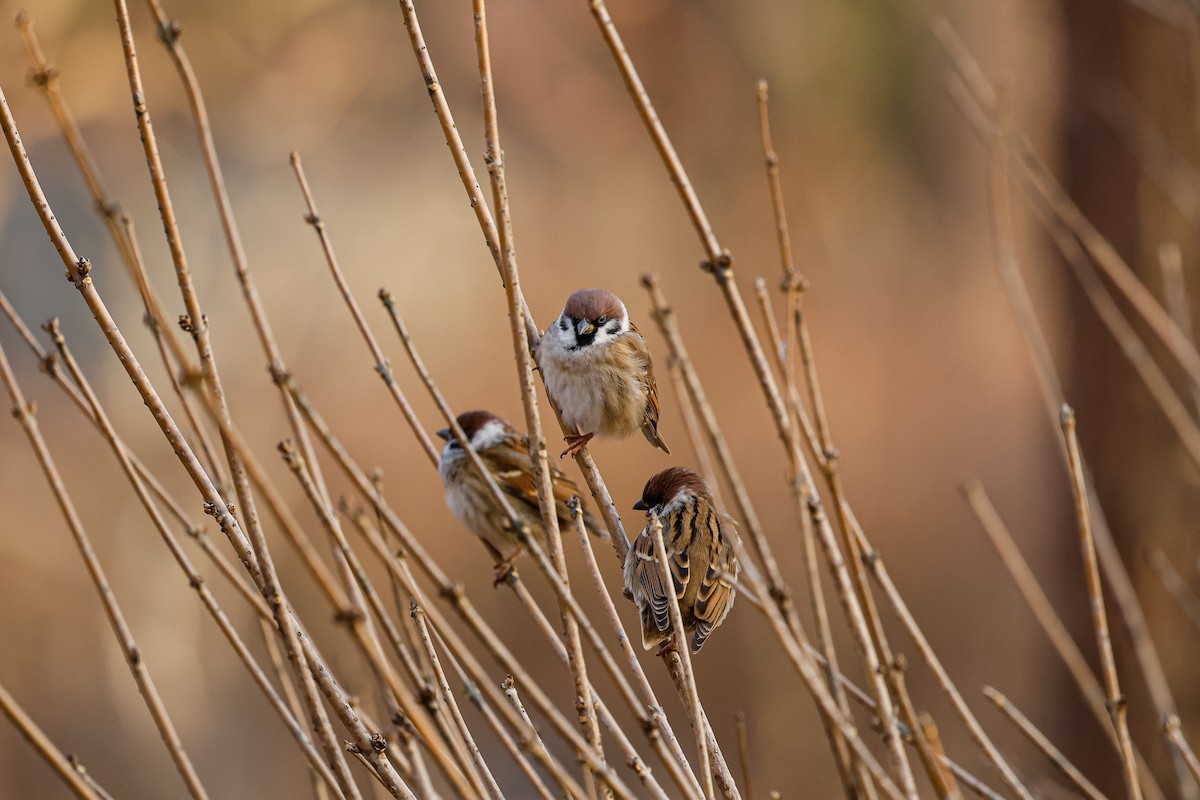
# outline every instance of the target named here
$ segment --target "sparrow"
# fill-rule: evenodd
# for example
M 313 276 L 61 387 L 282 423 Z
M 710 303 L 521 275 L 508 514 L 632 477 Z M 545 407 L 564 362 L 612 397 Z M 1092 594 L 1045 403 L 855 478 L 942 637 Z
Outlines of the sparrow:
M 506 579 L 514 561 L 525 549 L 508 517 L 489 491 L 484 479 L 476 473 L 463 447 L 447 427 L 436 434 L 446 441 L 438 465 L 447 505 L 455 517 L 480 538 L 496 560 L 496 584 Z M 459 414 L 457 421 L 474 449 L 531 533 L 544 549 L 546 538 L 540 515 L 528 437 L 518 432 L 505 420 L 490 412 L 478 410 Z M 557 515 L 562 526 L 573 525 L 568 501 L 579 494 L 577 487 L 562 471 L 551 466 L 551 480 Z M 607 536 L 592 515 L 583 510 L 585 528 L 595 535 Z
M 641 498 L 632 508 L 656 515 L 661 522 L 668 566 L 686 634 L 691 634 L 691 652 L 697 653 L 713 630 L 722 623 L 732 607 L 736 594 L 735 581 L 739 572 L 736 553 L 739 541 L 734 520 L 718 511 L 707 483 L 699 474 L 685 467 L 671 467 L 651 477 L 644 487 Z M 654 539 L 647 523 L 628 551 L 624 566 L 624 587 L 638 608 L 645 650 L 658 646 L 660 655 L 674 646 L 667 594 L 656 557 Z
M 538 347 L 537 358 L 548 397 L 568 427 L 577 432 L 564 438 L 569 447 L 559 457 L 577 452 L 596 435 L 625 438 L 640 430 L 650 443 L 669 454 L 669 449 L 658 434 L 659 405 L 651 358 L 646 341 L 629 319 L 626 307 L 616 295 L 606 290 L 593 288 L 578 290 L 569 297 L 560 315 L 547 330 Z

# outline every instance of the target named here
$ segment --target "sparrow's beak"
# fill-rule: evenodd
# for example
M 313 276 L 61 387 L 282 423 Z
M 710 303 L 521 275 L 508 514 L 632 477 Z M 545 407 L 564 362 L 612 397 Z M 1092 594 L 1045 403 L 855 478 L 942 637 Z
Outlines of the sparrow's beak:
M 596 327 L 590 320 L 583 319 L 576 322 L 576 328 L 578 336 L 584 336 L 592 334 L 596 331 Z
M 449 428 L 445 428 L 437 431 L 436 435 L 445 441 L 449 441 L 453 439 L 453 434 Z
M 640 499 L 634 504 L 633 509 L 636 510 L 645 511 L 649 509 L 649 503 L 644 499 Z

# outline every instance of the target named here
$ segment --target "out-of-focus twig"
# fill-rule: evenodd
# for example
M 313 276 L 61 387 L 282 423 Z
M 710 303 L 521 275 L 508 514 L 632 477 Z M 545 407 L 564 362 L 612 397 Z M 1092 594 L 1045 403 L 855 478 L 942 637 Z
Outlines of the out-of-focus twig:
M 984 688 L 984 693 L 1034 745 L 1038 747 L 1054 765 L 1078 790 L 1082 795 L 1090 800 L 1105 800 L 1105 797 L 1033 724 L 1026 716 L 1009 701 L 1007 697 L 989 686 Z
M 1061 417 L 1061 426 L 1066 443 L 1090 605 L 1100 657 L 1109 713 L 1117 734 L 1127 792 L 1131 800 L 1138 800 L 1142 797 L 1127 719 L 1127 702 L 1120 690 L 1109 630 L 1092 531 L 1090 510 L 1079 451 L 1074 410 L 1064 404 Z

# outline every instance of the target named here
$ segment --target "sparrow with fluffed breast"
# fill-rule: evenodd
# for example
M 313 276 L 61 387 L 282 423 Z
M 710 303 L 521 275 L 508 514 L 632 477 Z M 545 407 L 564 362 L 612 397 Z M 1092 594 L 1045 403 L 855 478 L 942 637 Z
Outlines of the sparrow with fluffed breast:
M 568 299 L 560 315 L 547 330 L 538 347 L 537 357 L 548 397 L 560 414 L 565 424 L 577 432 L 566 437 L 568 448 L 562 455 L 574 454 L 594 436 L 625 438 L 640 430 L 649 442 L 665 452 L 671 452 L 658 434 L 659 405 L 650 354 L 646 341 L 630 321 L 625 305 L 614 293 L 595 288 L 576 291 Z
M 685 633 L 691 635 L 691 652 L 698 652 L 712 631 L 723 622 L 734 602 L 739 568 L 736 555 L 738 536 L 733 520 L 718 511 L 707 483 L 698 473 L 684 467 L 671 467 L 650 478 L 634 508 L 655 514 L 662 524 L 664 544 L 674 592 L 679 604 Z M 656 557 L 654 540 L 647 523 L 628 551 L 624 567 L 624 584 L 639 611 L 644 649 L 660 646 L 660 655 L 674 644 L 667 592 Z
M 525 549 L 508 517 L 490 492 L 483 478 L 477 474 L 461 444 L 448 428 L 437 432 L 446 442 L 439 461 L 439 473 L 444 485 L 446 503 L 453 514 L 482 541 L 496 560 L 497 583 L 505 578 L 514 561 Z M 470 443 L 534 538 L 545 549 L 546 538 L 539 511 L 536 482 L 533 473 L 528 437 L 518 432 L 505 420 L 487 411 L 469 411 L 458 416 L 457 420 Z M 577 487 L 562 471 L 551 466 L 551 480 L 557 516 L 562 527 L 573 525 L 568 501 L 579 494 Z M 595 535 L 604 536 L 603 530 L 589 512 L 583 511 L 585 527 Z

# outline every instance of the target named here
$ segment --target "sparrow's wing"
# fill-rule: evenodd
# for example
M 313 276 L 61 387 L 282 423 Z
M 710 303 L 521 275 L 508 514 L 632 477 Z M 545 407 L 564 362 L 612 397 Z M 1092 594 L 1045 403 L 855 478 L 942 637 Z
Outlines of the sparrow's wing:
M 532 457 L 529 451 L 528 436 L 514 435 L 502 444 L 487 449 L 481 456 L 492 471 L 502 489 L 515 498 L 536 508 L 538 504 L 537 487 L 532 471 Z M 568 502 L 571 497 L 580 495 L 579 489 L 564 473 L 551 463 L 550 467 L 552 490 L 558 518 L 565 525 L 572 524 Z M 595 535 L 600 535 L 601 528 L 590 514 L 584 511 L 585 526 Z
M 500 488 L 516 500 L 537 507 L 537 489 L 532 473 L 527 439 L 523 436 L 513 435 L 502 442 L 479 452 L 480 457 L 494 476 Z
M 657 430 L 660 412 L 657 390 L 652 361 L 647 343 L 636 327 L 631 321 L 629 340 L 636 356 L 645 365 L 639 376 L 639 380 L 645 392 L 646 402 L 642 424 L 642 431 L 649 442 L 669 454 L 670 451 L 659 435 Z
M 736 595 L 734 583 L 739 571 L 734 545 L 737 535 L 735 525 L 729 517 L 721 519 L 720 531 L 712 539 L 707 567 L 698 587 L 693 612 L 697 621 L 691 645 L 692 653 L 698 652 L 711 632 L 720 625 L 731 609 Z
M 634 560 L 629 588 L 640 613 L 644 627 L 664 632 L 671 631 L 669 599 L 656 557 L 653 539 L 644 531 L 634 542 L 631 556 Z M 674 593 L 677 599 L 681 598 L 689 576 L 689 560 L 686 553 L 669 553 L 668 558 Z

